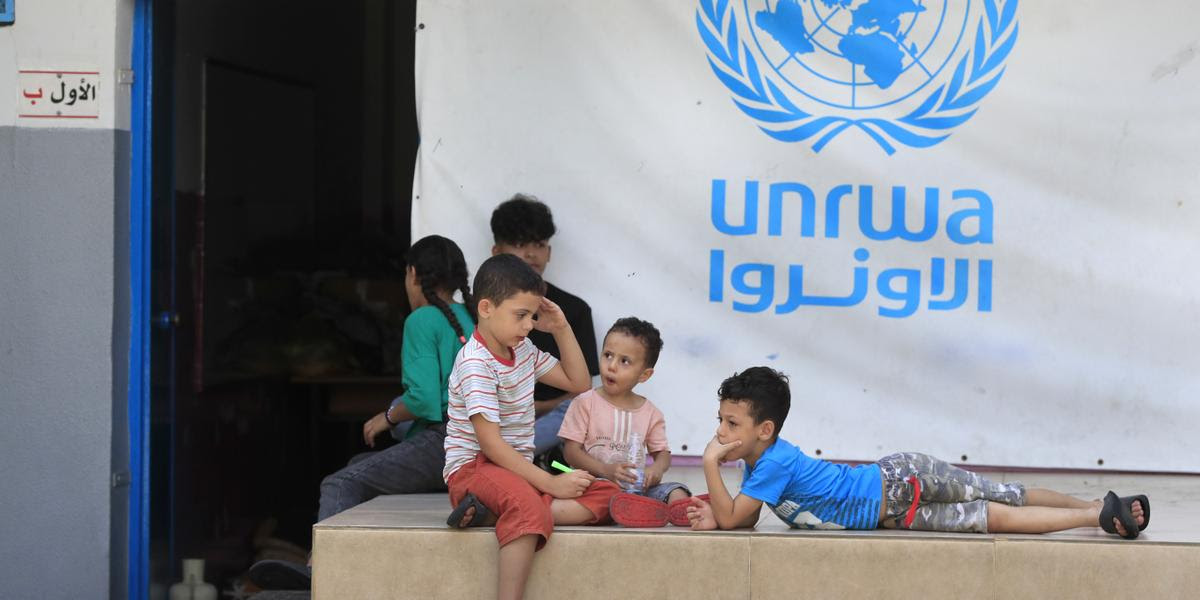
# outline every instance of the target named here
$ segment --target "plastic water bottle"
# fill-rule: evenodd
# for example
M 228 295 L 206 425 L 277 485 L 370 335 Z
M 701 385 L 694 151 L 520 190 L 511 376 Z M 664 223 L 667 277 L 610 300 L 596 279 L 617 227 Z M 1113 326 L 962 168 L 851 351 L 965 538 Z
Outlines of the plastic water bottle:
M 633 463 L 636 474 L 636 482 L 626 485 L 625 490 L 631 492 L 641 492 L 643 488 L 645 479 L 645 444 L 641 433 L 630 433 L 628 437 L 629 447 L 627 454 L 627 462 Z

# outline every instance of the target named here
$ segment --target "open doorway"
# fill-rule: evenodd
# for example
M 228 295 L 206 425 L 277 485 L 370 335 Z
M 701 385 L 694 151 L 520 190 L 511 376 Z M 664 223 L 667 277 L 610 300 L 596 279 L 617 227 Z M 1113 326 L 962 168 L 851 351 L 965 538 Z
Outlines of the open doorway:
M 182 558 L 204 558 L 208 582 L 230 591 L 252 562 L 261 558 L 302 558 L 310 546 L 320 480 L 363 449 L 361 423 L 399 393 L 401 324 L 408 311 L 400 260 L 409 243 L 409 201 L 417 141 L 413 79 L 414 3 L 385 0 L 310 1 L 163 0 L 155 2 L 154 151 L 151 306 L 156 326 L 151 335 L 150 495 L 150 598 L 165 597 L 170 583 L 179 580 Z

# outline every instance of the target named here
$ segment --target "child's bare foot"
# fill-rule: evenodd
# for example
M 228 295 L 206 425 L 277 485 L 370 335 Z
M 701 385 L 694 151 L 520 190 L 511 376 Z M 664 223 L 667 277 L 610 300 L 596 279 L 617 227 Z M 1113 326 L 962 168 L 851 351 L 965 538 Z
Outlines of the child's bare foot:
M 1145 522 L 1144 512 L 1140 501 L 1136 500 L 1131 503 L 1131 513 L 1136 523 L 1140 526 Z M 1123 537 L 1127 535 L 1127 531 L 1117 518 L 1115 516 L 1112 520 L 1118 534 Z
M 476 510 L 474 506 L 469 506 L 464 513 L 458 524 L 458 528 L 465 528 L 469 526 L 474 517 Z
M 464 528 L 474 526 L 487 527 L 496 524 L 497 518 L 488 511 L 485 517 L 478 523 L 472 526 L 471 522 L 474 518 L 476 513 L 476 508 L 473 506 L 469 506 L 459 522 L 458 528 Z

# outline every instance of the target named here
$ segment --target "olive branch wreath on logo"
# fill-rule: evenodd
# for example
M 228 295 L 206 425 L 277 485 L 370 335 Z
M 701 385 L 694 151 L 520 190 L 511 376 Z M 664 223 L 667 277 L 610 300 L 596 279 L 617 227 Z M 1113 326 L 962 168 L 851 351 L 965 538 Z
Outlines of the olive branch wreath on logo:
M 787 142 L 799 142 L 820 135 L 811 147 L 818 153 L 836 136 L 851 127 L 856 127 L 874 139 L 890 156 L 896 149 L 888 140 L 910 147 L 922 148 L 936 145 L 950 136 L 950 130 L 968 121 L 978 110 L 977 105 L 996 85 L 1004 74 L 1004 62 L 1015 44 L 1018 32 L 1015 14 L 1018 0 L 983 0 L 985 14 L 979 20 L 974 46 L 959 62 L 949 83 L 940 86 L 912 112 L 894 121 L 876 118 L 854 119 L 838 116 L 817 116 L 800 109 L 787 98 L 774 82 L 763 76 L 748 45 L 740 41 L 736 16 L 728 0 L 701 0 L 696 17 L 698 30 L 708 50 L 708 61 L 715 75 L 736 97 L 732 100 L 742 112 L 759 122 L 759 128 L 772 138 Z

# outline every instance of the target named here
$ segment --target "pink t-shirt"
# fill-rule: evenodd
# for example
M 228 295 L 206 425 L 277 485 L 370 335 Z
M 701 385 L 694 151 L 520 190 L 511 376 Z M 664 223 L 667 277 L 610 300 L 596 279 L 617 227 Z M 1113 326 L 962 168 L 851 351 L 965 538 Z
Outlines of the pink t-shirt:
M 648 453 L 669 449 L 663 414 L 648 399 L 639 409 L 631 411 L 616 407 L 593 389 L 576 397 L 568 408 L 558 434 L 560 438 L 581 443 L 585 451 L 592 457 L 604 463 L 618 462 L 628 455 L 630 432 L 642 433 Z

